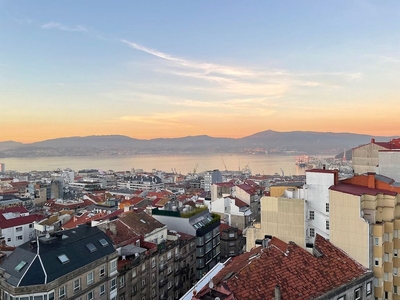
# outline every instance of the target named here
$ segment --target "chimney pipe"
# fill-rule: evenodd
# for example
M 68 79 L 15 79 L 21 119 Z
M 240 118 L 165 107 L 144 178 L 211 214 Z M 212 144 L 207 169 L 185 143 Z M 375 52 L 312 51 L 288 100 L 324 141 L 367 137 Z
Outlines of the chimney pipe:
M 275 287 L 275 291 L 274 300 L 281 300 L 281 293 L 280 288 L 277 284 Z

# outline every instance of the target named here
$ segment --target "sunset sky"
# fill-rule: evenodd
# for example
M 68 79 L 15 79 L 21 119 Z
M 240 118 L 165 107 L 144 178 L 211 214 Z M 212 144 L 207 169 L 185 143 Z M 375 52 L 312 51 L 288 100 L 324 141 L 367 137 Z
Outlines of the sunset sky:
M 280 131 L 319 131 L 360 133 L 378 136 L 400 135 L 400 1 L 319 1 L 227 1 L 31 1 L 0 0 L 0 141 L 31 142 L 60 137 L 117 134 L 143 139 L 177 137 L 206 134 L 215 137 L 241 137 L 269 129 Z

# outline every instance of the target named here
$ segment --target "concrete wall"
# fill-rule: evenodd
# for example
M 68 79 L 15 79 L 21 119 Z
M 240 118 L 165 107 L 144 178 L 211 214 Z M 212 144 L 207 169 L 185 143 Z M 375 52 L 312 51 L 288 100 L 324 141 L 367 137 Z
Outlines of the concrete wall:
M 396 181 L 400 182 L 400 151 L 379 151 L 378 154 L 379 167 L 378 168 L 378 173 L 386 176 L 395 180 Z
M 370 225 L 361 216 L 361 211 L 360 196 L 337 192 L 330 190 L 330 241 L 336 246 L 340 248 L 364 266 L 370 268 L 370 231 Z

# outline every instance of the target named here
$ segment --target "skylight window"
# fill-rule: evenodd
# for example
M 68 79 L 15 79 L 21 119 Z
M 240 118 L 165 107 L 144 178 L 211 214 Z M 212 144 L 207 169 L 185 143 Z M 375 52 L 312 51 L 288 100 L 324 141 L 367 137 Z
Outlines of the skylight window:
M 68 263 L 70 261 L 68 257 L 64 254 L 62 254 L 58 256 L 58 258 L 62 264 Z
M 28 262 L 22 261 L 15 267 L 15 270 L 19 272 L 27 263 Z
M 86 246 L 90 252 L 93 252 L 97 250 L 97 249 L 94 245 L 93 243 L 88 243 L 90 244 L 86 244 Z
M 103 239 L 100 239 L 99 241 L 102 246 L 104 247 L 108 245 L 108 244 L 107 240 Z

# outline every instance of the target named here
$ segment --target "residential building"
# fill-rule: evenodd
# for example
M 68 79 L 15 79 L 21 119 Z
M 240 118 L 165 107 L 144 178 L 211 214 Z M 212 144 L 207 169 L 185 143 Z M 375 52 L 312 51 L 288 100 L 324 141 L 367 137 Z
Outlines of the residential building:
M 30 215 L 28 211 L 25 207 L 21 206 L 13 206 L 15 207 L 10 207 L 0 210 L 0 236 L 5 242 L 9 246 L 16 247 L 21 245 L 32 239 L 35 235 L 34 223 L 45 218 L 41 215 L 35 214 Z
M 206 191 L 210 191 L 211 189 L 211 185 L 220 182 L 222 182 L 222 176 L 220 171 L 218 170 L 210 170 L 204 172 L 204 190 Z
M 379 164 L 379 151 L 384 150 L 391 150 L 400 149 L 400 138 L 394 139 L 388 142 L 378 142 L 374 140 L 376 139 L 371 139 L 371 142 L 352 149 L 352 160 L 354 172 L 356 174 L 361 174 L 369 172 L 376 172 Z
M 246 243 L 245 237 L 244 239 L 242 232 L 243 231 L 236 228 L 223 223 L 221 223 L 220 228 L 220 240 L 221 258 L 221 262 L 230 257 L 236 256 L 244 252 Z
M 57 232 L 54 236 L 48 235 L 39 237 L 16 248 L 0 265 L 0 271 L 2 278 L 0 282 L 0 292 L 2 299 L 33 299 L 37 300 L 74 299 L 88 300 L 99 299 L 117 299 L 117 278 L 118 272 L 117 268 L 118 254 L 115 250 L 110 239 L 100 230 L 88 224 L 69 230 Z
M 206 273 L 220 261 L 220 234 L 219 230 L 220 220 L 220 216 L 210 213 L 207 207 L 196 207 L 194 208 L 185 206 L 184 208 L 173 210 L 168 210 L 152 209 L 152 216 L 162 223 L 167 225 L 168 229 L 186 233 L 191 235 L 196 236 L 196 280 L 200 279 Z
M 234 258 L 224 264 L 219 272 L 210 279 L 209 283 L 205 285 L 199 290 L 193 290 L 192 300 L 227 299 L 273 299 L 277 300 L 292 299 L 331 299 L 338 300 L 361 299 L 370 300 L 374 299 L 373 292 L 373 273 L 317 233 L 315 240 L 315 245 L 311 253 L 292 242 L 286 243 L 274 237 L 272 239 L 268 238 L 263 241 L 264 246 L 255 248 L 251 251 Z
M 219 198 L 213 201 L 206 202 L 211 212 L 215 213 L 220 215 L 222 221 L 230 226 L 232 226 L 242 230 L 249 226 L 252 222 L 253 218 L 252 212 L 248 204 L 241 200 L 231 196 L 223 198 Z

